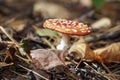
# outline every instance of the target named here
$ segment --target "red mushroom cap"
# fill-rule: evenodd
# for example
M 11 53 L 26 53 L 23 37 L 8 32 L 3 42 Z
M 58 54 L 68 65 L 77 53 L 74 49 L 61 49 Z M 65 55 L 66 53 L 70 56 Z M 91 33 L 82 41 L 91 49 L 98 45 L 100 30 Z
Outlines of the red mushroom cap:
M 66 34 L 70 35 L 74 35 L 83 36 L 88 34 L 91 33 L 91 28 L 86 25 L 82 23 L 76 22 L 78 21 L 73 21 L 65 19 L 48 19 L 50 20 L 46 20 L 43 25 L 44 27 L 52 30 L 60 32 Z

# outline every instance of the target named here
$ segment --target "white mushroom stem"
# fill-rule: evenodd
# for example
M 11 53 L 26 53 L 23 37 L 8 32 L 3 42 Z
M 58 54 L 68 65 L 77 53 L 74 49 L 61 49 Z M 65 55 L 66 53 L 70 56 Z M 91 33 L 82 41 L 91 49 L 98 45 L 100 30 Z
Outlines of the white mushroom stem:
M 56 50 L 65 50 L 71 45 L 70 41 L 70 37 L 68 35 L 64 34 L 62 34 L 62 38 L 60 44 L 58 44 L 56 48 L 58 49 Z

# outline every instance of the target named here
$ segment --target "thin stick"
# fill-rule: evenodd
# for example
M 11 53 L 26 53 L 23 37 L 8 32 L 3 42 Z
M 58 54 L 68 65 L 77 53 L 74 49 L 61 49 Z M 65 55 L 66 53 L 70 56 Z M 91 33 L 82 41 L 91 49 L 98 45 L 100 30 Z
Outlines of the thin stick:
M 88 64 L 85 62 L 83 62 L 84 64 L 88 66 L 95 72 L 101 75 L 103 74 L 101 74 Z
M 27 70 L 32 72 L 38 76 L 46 80 L 50 80 L 49 79 L 41 75 L 36 72 L 25 67 L 21 65 L 17 65 Z
M 83 59 L 81 59 L 75 68 L 76 70 L 78 68 Z
M 2 40 L 0 35 L 0 37 L 0 43 Z
M 30 60 L 28 60 L 16 54 L 15 56 L 19 58 L 29 64 L 30 62 Z
M 12 72 L 16 74 L 25 78 L 29 78 L 27 76 L 20 74 L 14 71 L 10 70 Z
M 14 64 L 15 63 L 8 63 L 8 64 L 4 62 L 0 62 L 0 68 L 7 66 L 10 66 Z
M 16 40 L 12 38 L 6 30 L 1 26 L 0 27 L 1 30 L 11 41 L 16 43 Z
M 51 49 L 55 49 L 55 48 L 47 39 L 43 39 L 48 45 L 49 47 L 50 45 Z
M 108 73 L 112 73 L 106 65 L 102 62 L 103 63 L 101 63 L 103 67 L 107 70 Z

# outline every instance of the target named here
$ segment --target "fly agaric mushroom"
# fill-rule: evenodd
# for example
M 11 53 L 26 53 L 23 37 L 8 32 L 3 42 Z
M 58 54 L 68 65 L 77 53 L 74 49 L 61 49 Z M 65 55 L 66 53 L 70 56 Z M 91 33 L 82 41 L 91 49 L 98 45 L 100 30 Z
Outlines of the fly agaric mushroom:
M 57 49 L 59 50 L 63 50 L 64 48 L 68 48 L 70 44 L 70 39 L 69 35 L 83 36 L 89 34 L 91 32 L 91 28 L 86 25 L 82 23 L 76 22 L 78 21 L 73 21 L 65 19 L 49 19 L 45 21 L 43 25 L 45 28 L 52 30 L 57 31 L 61 33 L 62 33 L 62 37 L 61 41 L 59 45 L 57 45 Z

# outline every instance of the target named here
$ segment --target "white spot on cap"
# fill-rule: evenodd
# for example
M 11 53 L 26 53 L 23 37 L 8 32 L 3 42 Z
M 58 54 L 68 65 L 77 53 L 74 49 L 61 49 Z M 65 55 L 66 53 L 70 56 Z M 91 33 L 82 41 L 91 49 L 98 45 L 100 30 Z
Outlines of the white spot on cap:
M 81 31 L 85 31 L 85 29 L 80 29 Z
M 65 26 L 60 26 L 63 28 L 65 28 Z
M 86 32 L 90 33 L 92 31 L 89 30 Z
M 86 30 L 82 30 L 81 32 L 86 33 Z
M 58 28 L 61 26 L 56 26 Z
M 72 29 L 72 31 L 76 33 L 78 31 L 76 29 Z
M 56 25 L 56 23 L 53 23 L 53 25 Z
M 71 31 L 69 30 L 71 29 L 66 29 L 67 32 Z

